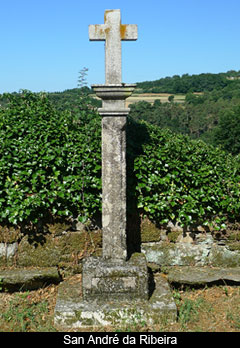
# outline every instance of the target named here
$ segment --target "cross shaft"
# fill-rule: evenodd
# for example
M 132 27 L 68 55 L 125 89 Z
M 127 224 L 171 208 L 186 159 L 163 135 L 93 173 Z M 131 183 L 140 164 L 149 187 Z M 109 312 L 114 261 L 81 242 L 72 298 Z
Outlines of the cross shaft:
M 135 86 L 131 85 L 122 84 L 121 69 L 121 40 L 137 40 L 137 25 L 122 25 L 121 22 L 120 10 L 106 10 L 104 17 L 104 25 L 89 25 L 89 39 L 95 41 L 105 41 L 105 47 L 106 85 L 92 85 L 97 95 L 102 99 L 103 105 L 98 110 L 102 118 L 102 214 L 103 250 L 102 254 L 104 259 L 119 260 L 126 260 L 127 254 L 127 238 L 126 223 L 127 219 L 126 192 L 126 126 L 127 116 L 130 110 L 125 107 L 125 99 L 132 94 Z

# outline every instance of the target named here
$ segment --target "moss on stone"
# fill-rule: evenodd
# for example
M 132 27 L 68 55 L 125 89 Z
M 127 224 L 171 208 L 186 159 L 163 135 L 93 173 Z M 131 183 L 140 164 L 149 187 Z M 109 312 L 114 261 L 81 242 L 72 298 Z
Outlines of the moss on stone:
M 77 280 L 75 286 L 68 280 L 64 281 L 59 287 L 55 311 L 55 325 L 61 329 L 83 327 L 100 327 L 112 325 L 123 329 L 126 325 L 130 328 L 139 324 L 141 325 L 157 323 L 162 320 L 174 322 L 177 316 L 177 309 L 171 294 L 169 286 L 166 279 L 162 277 L 156 277 L 154 290 L 150 300 L 128 299 L 120 299 L 116 296 L 113 301 L 89 301 L 84 301 L 79 292 L 75 292 L 74 287 L 80 288 Z
M 61 257 L 61 251 L 58 247 L 56 242 L 50 236 L 46 236 L 45 244 L 36 245 L 29 243 L 27 235 L 20 241 L 18 249 L 18 253 L 17 264 L 24 267 L 33 266 L 46 267 L 57 266 L 59 261 Z
M 153 223 L 148 219 L 146 218 L 142 221 L 141 226 L 141 241 L 144 242 L 153 242 L 158 241 L 160 240 L 161 230 L 156 227 L 154 223 Z
M 12 258 L 6 259 L 6 257 L 0 257 L 0 267 L 7 267 L 16 266 L 16 262 L 15 262 L 14 258 L 10 257 Z
M 144 248 L 144 252 L 148 261 L 156 264 L 163 265 L 170 265 L 172 261 L 173 255 L 175 252 L 175 244 L 173 243 L 165 242 L 161 242 L 161 243 L 153 245 L 145 245 Z
M 66 234 L 59 236 L 55 236 L 51 234 L 46 235 L 44 243 L 36 245 L 30 243 L 26 235 L 19 244 L 17 264 L 20 266 L 32 266 L 47 267 L 61 265 L 64 269 L 65 265 L 69 270 L 69 265 L 76 266 L 81 259 L 98 251 L 98 253 L 101 246 L 101 231 L 93 231 L 91 232 L 69 232 Z
M 2 286 L 4 291 L 32 290 L 37 289 L 44 286 L 48 284 L 58 284 L 61 280 L 61 278 L 56 267 L 46 268 L 31 268 L 29 269 L 17 269 L 19 268 L 0 270 L 0 279 L 2 279 Z
M 21 232 L 19 228 L 11 226 L 4 226 L 0 225 L 0 243 L 13 243 L 17 241 L 18 241 L 21 236 Z
M 167 235 L 169 242 L 171 242 L 176 243 L 179 236 L 182 235 L 182 231 L 178 231 L 172 230 L 174 231 L 169 232 Z
M 196 264 L 196 256 L 194 255 L 188 256 L 190 255 L 185 255 L 187 256 L 183 256 L 182 259 L 182 264 L 191 266 L 195 266 Z
M 228 240 L 233 241 L 240 241 L 240 231 L 236 231 L 232 232 L 228 237 Z
M 160 272 L 165 273 L 162 271 L 162 267 L 159 265 L 153 262 L 148 262 L 147 265 L 148 269 L 150 269 L 150 272 L 153 273 L 158 273 Z
M 238 255 L 231 251 L 226 249 L 223 251 L 220 250 L 215 248 L 215 249 L 212 250 L 211 263 L 212 266 L 217 267 L 238 267 L 240 264 L 240 254 Z
M 229 250 L 234 251 L 240 251 L 240 243 L 239 241 L 237 242 L 231 242 L 227 243 L 227 245 L 229 249 Z
M 63 233 L 71 228 L 71 224 L 66 222 L 56 222 L 54 223 L 50 223 L 46 224 L 46 226 L 49 232 L 54 235 L 57 236 L 59 236 L 63 234 Z
M 3 254 L 0 258 L 0 266 L 13 266 L 28 267 L 32 266 L 39 267 L 48 267 L 61 265 L 60 267 L 70 270 L 72 266 L 74 272 L 82 258 L 92 255 L 101 255 L 102 238 L 102 234 L 100 230 L 94 231 L 72 232 L 70 231 L 66 232 L 67 224 L 60 222 L 53 225 L 48 225 L 49 228 L 45 229 L 46 223 L 42 233 L 36 229 L 24 230 L 25 235 L 21 233 L 20 229 L 4 226 L 0 226 L 0 243 L 6 243 L 6 247 L 14 242 L 16 245 L 15 255 L 11 257 L 7 257 Z

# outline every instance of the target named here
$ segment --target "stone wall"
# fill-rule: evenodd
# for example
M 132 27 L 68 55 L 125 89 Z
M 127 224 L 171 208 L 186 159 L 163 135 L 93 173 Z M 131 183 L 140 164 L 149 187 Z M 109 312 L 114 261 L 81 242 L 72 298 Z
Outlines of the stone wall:
M 240 230 L 238 225 L 229 225 L 227 229 L 223 231 L 218 231 L 213 227 L 212 229 L 202 226 L 192 226 L 187 229 L 183 229 L 178 224 L 174 225 L 172 221 L 158 229 L 150 220 L 144 219 L 141 226 L 142 246 L 142 252 L 145 254 L 148 261 L 163 266 L 203 266 L 210 265 L 216 267 L 235 267 L 240 266 Z
M 100 229 L 92 229 L 79 223 L 71 225 L 64 223 L 46 224 L 39 233 L 34 234 L 29 233 L 21 234 L 19 230 L 6 227 L 0 227 L 0 266 L 35 267 L 50 267 L 55 266 L 66 271 L 77 271 L 81 270 L 81 260 L 85 257 L 91 255 L 100 255 L 102 244 L 102 234 Z M 159 228 L 147 219 L 143 219 L 140 227 L 141 235 L 141 251 L 145 254 L 147 261 L 160 266 L 203 266 L 207 265 L 225 267 L 233 267 L 240 266 L 240 229 L 236 226 L 232 225 L 225 231 L 220 232 L 213 230 L 207 230 L 200 226 L 190 228 L 185 231 L 179 226 L 172 223 L 171 222 L 164 227 Z
M 78 224 L 74 226 L 75 230 L 71 226 L 64 223 L 57 223 L 55 224 L 47 224 L 40 232 L 33 235 L 30 233 L 22 233 L 18 230 L 14 231 L 5 227 L 0 228 L 0 266 L 32 267 L 51 267 L 56 266 L 64 270 L 74 270 L 79 271 L 79 265 L 84 257 L 94 254 L 98 254 L 100 252 L 102 240 L 101 231 L 98 229 L 93 231 Z

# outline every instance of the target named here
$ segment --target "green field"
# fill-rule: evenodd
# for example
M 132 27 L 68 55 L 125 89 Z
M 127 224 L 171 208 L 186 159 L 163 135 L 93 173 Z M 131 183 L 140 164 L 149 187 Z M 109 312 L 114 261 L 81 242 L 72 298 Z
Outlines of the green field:
M 134 94 L 130 97 L 126 99 L 126 104 L 127 108 L 130 104 L 136 103 L 140 101 L 144 101 L 148 102 L 152 104 L 157 100 L 159 100 L 163 103 L 165 102 L 169 102 L 168 99 L 172 94 L 164 93 L 140 93 L 142 94 L 137 93 L 135 94 Z M 185 100 L 185 95 L 180 94 L 176 95 L 178 94 L 174 95 L 174 102 L 181 103 L 183 103 Z M 101 100 L 94 94 L 89 95 L 93 98 L 94 98 Z
M 134 94 L 126 100 L 126 106 L 128 106 L 130 104 L 135 103 L 140 101 L 144 101 L 148 102 L 152 104 L 156 101 L 154 100 L 159 100 L 163 103 L 165 102 L 169 102 L 168 99 L 172 94 L 164 93 L 144 93 L 140 94 Z M 174 95 L 174 102 L 181 103 L 185 101 L 185 95 Z

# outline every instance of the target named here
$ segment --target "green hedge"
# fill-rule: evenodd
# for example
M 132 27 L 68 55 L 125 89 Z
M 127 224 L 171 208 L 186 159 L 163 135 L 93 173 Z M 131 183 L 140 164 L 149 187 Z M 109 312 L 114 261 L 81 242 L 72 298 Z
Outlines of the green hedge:
M 50 102 L 45 94 L 35 94 L 28 91 L 23 91 L 19 94 L 3 94 L 2 99 L 8 105 L 0 109 L 0 223 L 20 224 L 30 222 L 34 223 L 50 214 L 61 216 L 74 216 L 80 214 L 85 219 L 99 210 L 101 181 L 100 150 L 100 139 L 101 133 L 100 118 L 91 108 L 86 116 L 84 108 L 78 107 L 83 111 L 78 115 L 74 115 L 69 112 L 57 112 Z
M 189 137 L 182 135 L 176 135 L 168 130 L 161 130 L 160 128 L 145 124 L 149 134 L 149 141 L 143 145 L 143 155 L 139 156 L 135 161 L 135 171 L 137 179 L 138 207 L 140 209 L 152 219 L 158 223 L 165 223 L 170 220 L 179 222 L 183 225 L 188 225 L 194 223 L 208 224 L 210 222 L 214 222 L 220 227 L 225 227 L 225 221 L 238 220 L 240 216 L 240 166 L 239 158 L 231 156 L 218 148 L 207 145 L 201 141 L 193 141 Z
M 80 104 L 77 115 L 67 111 L 57 111 L 44 94 L 36 94 L 24 90 L 19 94 L 6 94 L 2 97 L 5 106 L 0 108 L 0 224 L 22 225 L 30 223 L 34 224 L 46 216 L 80 216 L 81 222 L 100 214 L 101 208 L 101 118 L 93 109 Z M 128 141 L 128 192 L 131 196 L 135 195 L 139 211 L 160 225 L 170 220 L 179 222 L 183 225 L 194 223 L 207 224 L 213 220 L 223 227 L 226 220 L 238 220 L 240 209 L 240 180 L 239 159 L 199 141 L 193 141 L 182 135 L 177 135 L 144 122 L 138 123 L 129 118 L 127 131 Z

